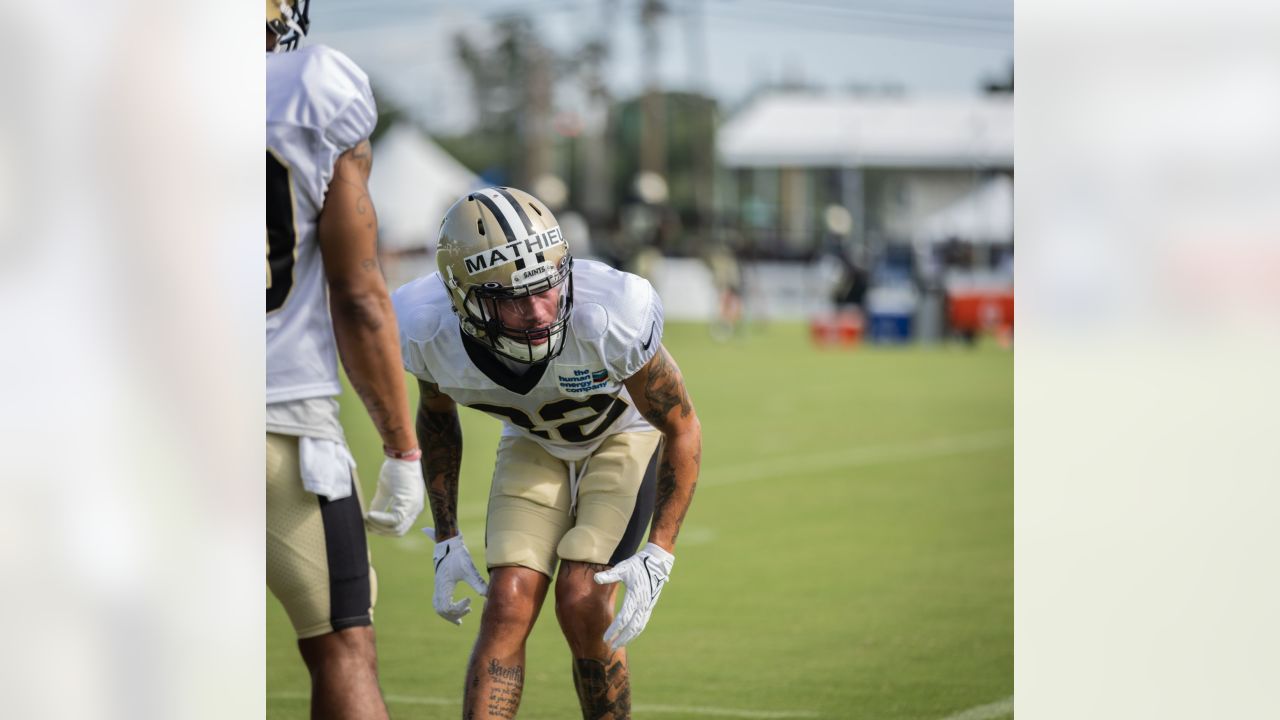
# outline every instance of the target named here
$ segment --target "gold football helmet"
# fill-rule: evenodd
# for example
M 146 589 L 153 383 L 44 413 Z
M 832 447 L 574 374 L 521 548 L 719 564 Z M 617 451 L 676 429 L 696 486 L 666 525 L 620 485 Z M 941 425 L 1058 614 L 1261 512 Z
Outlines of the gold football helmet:
M 548 362 L 562 351 L 572 306 L 572 259 L 558 223 L 546 205 L 525 191 L 504 187 L 490 187 L 467 194 L 448 210 L 440 228 L 436 263 L 464 332 L 484 344 L 493 353 L 523 363 Z
M 276 47 L 285 51 L 294 49 L 309 29 L 309 0 L 266 0 L 266 18 L 267 28 L 279 38 Z

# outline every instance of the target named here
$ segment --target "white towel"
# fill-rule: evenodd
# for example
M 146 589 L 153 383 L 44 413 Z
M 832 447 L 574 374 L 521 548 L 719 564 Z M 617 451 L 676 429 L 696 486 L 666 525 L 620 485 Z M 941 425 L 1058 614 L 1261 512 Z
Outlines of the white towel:
M 345 444 L 326 439 L 305 437 L 299 437 L 300 469 L 304 487 L 307 491 L 325 497 L 331 501 L 343 499 L 350 496 L 352 492 L 352 479 L 356 464 Z

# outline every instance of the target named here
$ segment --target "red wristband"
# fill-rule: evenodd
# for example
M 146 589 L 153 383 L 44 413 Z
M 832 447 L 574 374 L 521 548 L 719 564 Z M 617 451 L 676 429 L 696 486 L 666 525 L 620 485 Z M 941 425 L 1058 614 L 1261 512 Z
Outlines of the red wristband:
M 384 454 L 389 458 L 410 461 L 416 461 L 420 459 L 422 455 L 421 449 L 416 447 L 407 451 L 399 451 L 384 445 Z

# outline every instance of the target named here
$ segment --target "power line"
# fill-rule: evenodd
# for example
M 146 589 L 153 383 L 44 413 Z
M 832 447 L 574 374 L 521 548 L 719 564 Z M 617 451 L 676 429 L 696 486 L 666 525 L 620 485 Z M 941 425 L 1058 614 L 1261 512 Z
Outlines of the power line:
M 833 3 L 820 0 L 811 0 L 805 4 L 821 7 L 832 11 L 853 13 L 877 13 L 912 17 L 929 20 L 950 20 L 984 22 L 1013 23 L 1013 14 L 1004 14 L 969 12 L 958 12 L 957 3 L 947 2 L 940 4 L 925 3 L 893 2 L 888 4 L 862 1 L 852 3 L 840 0 Z M 1000 2 L 1006 5 L 1012 10 L 1012 2 Z M 786 2 L 781 4 L 794 7 L 796 3 Z M 726 3 L 734 3 L 734 0 L 719 0 Z
M 858 27 L 866 24 L 914 30 L 1005 36 L 1011 35 L 1013 30 L 1011 22 L 995 24 L 991 21 L 955 20 L 893 12 L 857 10 L 807 2 L 777 2 L 773 0 L 753 0 L 754 7 L 744 7 L 746 3 L 736 2 L 732 3 L 720 2 L 711 7 L 712 12 L 754 18 L 762 22 L 772 23 L 775 19 L 804 21 L 839 22 Z
M 1002 42 L 966 42 L 963 38 L 934 34 L 907 33 L 887 31 L 878 31 L 874 29 L 842 27 L 829 23 L 787 20 L 763 22 L 746 18 L 728 16 L 717 19 L 718 22 L 748 25 L 757 28 L 768 26 L 789 25 L 789 29 L 848 37 L 864 37 L 913 43 L 917 43 L 950 47 L 962 47 L 985 50 L 998 50 L 1007 49 L 1012 51 L 1012 47 Z

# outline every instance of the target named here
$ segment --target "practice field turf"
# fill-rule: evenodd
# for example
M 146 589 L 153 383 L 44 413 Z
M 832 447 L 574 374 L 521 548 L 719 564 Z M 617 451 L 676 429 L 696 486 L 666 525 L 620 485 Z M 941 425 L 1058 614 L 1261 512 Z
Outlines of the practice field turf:
M 843 718 L 940 720 L 959 713 L 967 720 L 1012 716 L 1013 670 L 1013 353 L 990 347 L 815 349 L 802 326 L 775 324 L 720 345 L 709 340 L 705 326 L 671 324 L 664 340 L 683 370 L 704 430 L 702 477 L 676 549 L 674 572 L 646 631 L 629 647 L 635 717 L 688 718 Z M 479 606 L 456 628 L 432 612 L 431 547 L 417 528 L 404 538 L 370 538 L 378 580 L 376 624 L 382 688 L 396 718 L 458 718 L 465 664 L 478 626 Z M 570 674 L 571 660 L 548 603 L 530 640 L 521 719 L 580 718 Z M 308 682 L 287 618 L 278 603 L 267 594 L 267 718 L 307 718 Z M 464 408 L 465 450 L 459 512 L 463 532 L 478 564 L 482 566 L 484 512 L 499 424 Z M 381 456 L 379 442 L 354 395 L 347 391 L 343 415 L 366 497 L 371 499 Z M 431 524 L 426 509 L 416 526 Z

